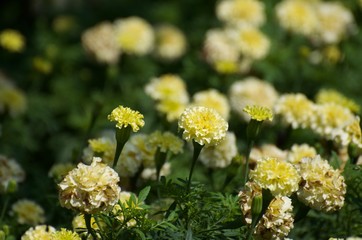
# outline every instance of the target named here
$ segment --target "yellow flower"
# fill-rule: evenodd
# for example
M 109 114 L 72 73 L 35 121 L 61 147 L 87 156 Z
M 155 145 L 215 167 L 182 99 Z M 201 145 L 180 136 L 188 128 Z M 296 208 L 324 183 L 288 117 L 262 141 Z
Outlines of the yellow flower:
M 299 183 L 301 179 L 296 169 L 291 164 L 284 161 L 273 158 L 264 158 L 257 163 L 255 170 L 250 171 L 250 178 L 257 184 L 262 188 L 269 189 L 274 196 L 289 196 L 293 193 L 297 191 L 299 187 Z
M 273 115 L 272 110 L 266 107 L 260 106 L 253 105 L 255 106 L 246 106 L 243 110 L 250 115 L 251 119 L 253 119 L 257 121 L 262 121 L 267 120 L 272 121 L 273 119 Z
M 298 199 L 310 207 L 319 211 L 328 212 L 336 211 L 343 208 L 346 191 L 346 186 L 344 179 L 339 170 L 334 170 L 329 164 L 327 160 L 323 160 L 319 155 L 313 158 L 304 158 L 300 165 L 300 174 L 302 178 L 302 184 L 297 193 Z
M 53 240 L 52 235 L 55 231 L 56 231 L 54 227 L 45 225 L 37 225 L 39 226 L 29 228 L 26 232 L 22 235 L 21 240 Z
M 86 228 L 86 224 L 84 216 L 84 214 L 78 214 L 73 218 L 72 223 L 73 231 L 81 233 L 87 230 Z M 90 226 L 91 224 L 92 229 L 99 229 L 98 224 L 97 225 L 96 221 L 92 215 L 90 222 Z
M 196 142 L 201 145 L 206 145 L 210 146 L 215 145 L 221 142 L 226 136 L 226 132 L 228 128 L 228 124 L 214 109 L 203 107 L 190 107 L 185 110 L 180 117 L 178 124 L 179 128 L 183 130 L 183 138 L 188 141 L 192 140 Z
M 129 126 L 132 128 L 133 132 L 137 132 L 140 128 L 144 126 L 144 119 L 143 121 L 144 116 L 140 113 L 129 108 L 127 107 L 119 106 L 113 110 L 109 116 L 108 114 L 108 120 L 117 122 L 116 127 L 120 129 L 125 128 Z
M 335 90 L 329 89 L 321 89 L 317 94 L 315 98 L 316 98 L 316 103 L 320 104 L 331 103 L 333 103 L 332 102 L 347 108 L 351 110 L 351 111 L 355 113 L 359 113 L 360 111 L 360 106 L 354 101 L 353 100 L 346 97 L 339 92 Z
M 21 167 L 15 160 L 7 158 L 6 156 L 0 155 L 0 193 L 4 193 L 7 189 L 9 184 L 11 181 L 15 181 L 17 183 L 24 181 L 25 177 L 25 173 L 23 169 Z
M 76 233 L 71 231 L 64 228 L 61 228 L 61 230 L 57 231 L 52 234 L 52 240 L 81 240 L 80 236 Z
M 77 210 L 83 213 L 95 213 L 114 205 L 117 201 L 121 190 L 118 184 L 120 179 L 117 173 L 113 169 L 102 163 L 100 158 L 93 158 L 93 163 L 89 166 L 82 163 L 79 163 L 77 167 L 68 173 L 60 184 L 58 184 L 59 188 L 59 198 L 61 206 L 68 208 Z
M 150 134 L 147 142 L 148 146 L 151 146 L 151 148 L 155 148 L 159 147 L 161 152 L 165 152 L 169 151 L 173 153 L 174 154 L 182 153 L 183 151 L 183 146 L 184 144 L 182 140 L 170 132 L 165 132 L 161 133 L 160 131 L 156 131 L 151 134 Z
M 225 61 L 221 60 L 219 61 L 215 61 L 213 65 L 216 71 L 220 73 L 226 74 L 230 74 L 238 72 L 239 68 L 239 63 L 235 61 Z
M 287 161 L 291 163 L 298 167 L 297 163 L 298 164 L 300 164 L 303 158 L 307 157 L 312 158 L 316 156 L 317 154 L 316 150 L 314 147 L 310 146 L 307 144 L 302 144 L 300 145 L 294 144 L 291 148 L 290 152 L 288 154 Z
M 51 177 L 55 178 L 57 180 L 61 180 L 67 173 L 73 169 L 74 169 L 75 165 L 71 163 L 57 163 L 59 164 L 54 164 L 49 171 L 48 175 Z
M 21 199 L 23 200 L 19 200 L 12 205 L 11 210 L 11 215 L 15 215 L 17 219 L 17 222 L 21 224 L 26 224 L 34 226 L 38 225 L 40 223 L 44 223 L 45 221 L 45 213 L 43 209 L 43 208 L 33 201 L 26 199 Z
M 25 45 L 25 40 L 22 34 L 19 32 L 15 30 L 11 29 L 6 29 L 1 32 L 0 33 L 0 46 L 12 52 L 21 52 L 23 49 Z

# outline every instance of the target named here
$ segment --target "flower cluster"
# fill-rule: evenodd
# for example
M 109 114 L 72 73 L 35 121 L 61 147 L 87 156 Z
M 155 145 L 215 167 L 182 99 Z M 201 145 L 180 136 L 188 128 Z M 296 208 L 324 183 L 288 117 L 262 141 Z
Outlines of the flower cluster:
M 51 239 L 54 240 L 81 240 L 81 237 L 76 233 L 72 231 L 68 230 L 64 228 L 62 228 L 58 231 L 56 231 L 52 233 Z
M 25 199 L 21 199 L 23 200 L 19 200 L 12 205 L 10 214 L 16 216 L 17 222 L 21 224 L 25 224 L 35 226 L 41 223 L 45 223 L 45 213 L 43 208 L 35 202 L 31 200 Z
M 56 230 L 54 227 L 45 225 L 37 225 L 39 226 L 29 228 L 26 232 L 22 235 L 21 240 L 40 240 L 38 239 L 47 240 L 52 240 L 52 234 L 57 231 Z
M 351 111 L 355 113 L 359 113 L 360 111 L 360 106 L 355 102 L 351 99 L 348 98 L 339 92 L 335 90 L 331 89 L 321 89 L 317 94 L 315 98 L 316 103 L 319 104 L 334 103 L 342 106 L 347 108 Z
M 95 213 L 114 205 L 117 201 L 121 190 L 117 183 L 120 181 L 118 174 L 113 169 L 102 163 L 100 158 L 93 158 L 93 163 L 89 166 L 79 162 L 78 166 L 67 174 L 62 182 L 58 184 L 59 188 L 59 199 L 62 206 L 70 209 L 74 209 L 84 213 Z
M 307 144 L 303 144 L 299 145 L 295 144 L 291 147 L 291 149 L 288 153 L 287 160 L 295 166 L 298 167 L 301 162 L 302 162 L 303 158 L 314 158 L 317 154 L 317 152 L 315 148 Z
M 21 167 L 15 160 L 7 158 L 6 156 L 0 155 L 0 193 L 5 193 L 8 189 L 10 183 L 13 182 L 18 183 L 24 181 L 25 177 L 25 173 L 23 169 Z
M 149 135 L 149 138 L 146 144 L 152 148 L 159 148 L 161 152 L 165 152 L 165 153 L 169 151 L 174 154 L 182 153 L 183 151 L 183 145 L 184 145 L 183 141 L 172 133 L 170 132 L 165 132 L 161 133 L 160 131 L 156 131 Z

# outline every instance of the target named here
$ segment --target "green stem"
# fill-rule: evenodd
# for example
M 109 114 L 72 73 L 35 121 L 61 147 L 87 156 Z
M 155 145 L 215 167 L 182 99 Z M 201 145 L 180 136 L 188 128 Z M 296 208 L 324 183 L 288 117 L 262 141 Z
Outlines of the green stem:
M 132 128 L 129 126 L 125 127 L 127 128 L 118 129 L 117 127 L 116 132 L 116 137 L 117 143 L 116 150 L 113 163 L 113 169 L 117 165 L 120 155 L 124 147 L 130 136 L 131 130 Z
M 6 194 L 3 207 L 1 211 L 0 220 L 0 227 L 2 224 L 3 220 L 5 216 L 6 210 L 7 209 L 10 198 L 8 194 L 7 196 Z
M 243 182 L 242 183 L 244 187 L 247 181 L 248 181 L 249 169 L 249 162 L 251 150 L 254 144 L 254 142 L 255 141 L 251 140 L 249 141 L 248 141 L 246 153 L 245 165 L 244 166 Z
M 85 212 L 84 217 L 85 221 L 88 232 L 89 235 L 90 233 L 93 238 L 93 240 L 96 240 L 97 238 L 97 237 L 94 231 L 91 226 L 91 219 L 92 215 L 90 214 L 86 214 Z
M 190 189 L 192 176 L 195 165 L 198 158 L 203 147 L 204 146 L 197 143 L 198 142 L 193 141 L 194 151 L 193 156 L 192 163 L 189 174 L 187 187 L 187 191 L 188 193 Z

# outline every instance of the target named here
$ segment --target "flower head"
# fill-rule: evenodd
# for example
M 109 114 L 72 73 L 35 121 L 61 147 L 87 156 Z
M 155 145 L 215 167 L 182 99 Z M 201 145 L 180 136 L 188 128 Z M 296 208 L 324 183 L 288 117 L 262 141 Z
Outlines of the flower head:
M 25 45 L 25 40 L 23 35 L 19 32 L 15 30 L 11 29 L 6 29 L 1 32 L 0 33 L 0 46 L 1 46 L 9 51 L 14 52 L 21 52 L 23 49 Z
M 272 110 L 266 107 L 254 105 L 255 106 L 251 106 L 247 105 L 243 110 L 245 112 L 249 114 L 251 118 L 252 119 L 253 119 L 260 122 L 266 120 L 272 121 L 273 119 L 273 115 Z
M 147 143 L 151 148 L 160 148 L 160 152 L 165 152 L 169 151 L 173 153 L 174 154 L 182 153 L 183 151 L 183 146 L 184 144 L 182 140 L 170 132 L 166 132 L 162 133 L 160 131 L 156 131 L 149 135 L 149 137 Z
M 329 164 L 327 160 L 323 160 L 318 154 L 315 158 L 304 158 L 301 163 L 299 172 L 302 178 L 302 184 L 297 193 L 298 199 L 310 207 L 317 210 L 325 212 L 332 212 L 343 208 L 346 191 L 346 185 L 344 179 L 339 170 L 334 170 Z
M 316 98 L 316 103 L 318 104 L 335 103 L 351 110 L 352 112 L 357 113 L 360 111 L 360 107 L 356 102 L 351 99 L 348 98 L 339 92 L 335 90 L 329 89 L 322 89 L 317 93 Z
M 180 117 L 178 124 L 179 128 L 183 130 L 183 138 L 188 141 L 192 140 L 196 142 L 201 145 L 206 145 L 210 146 L 215 145 L 221 142 L 225 138 L 228 127 L 228 123 L 213 109 L 204 107 L 190 107 L 185 110 Z
M 299 187 L 299 183 L 301 179 L 297 171 L 292 164 L 279 160 L 275 158 L 264 158 L 257 163 L 255 170 L 250 171 L 250 178 L 263 189 L 269 189 L 274 196 L 289 196 L 293 193 L 297 191 Z
M 6 156 L 0 155 L 0 193 L 4 193 L 7 189 L 9 184 L 11 181 L 15 181 L 17 183 L 24 181 L 25 177 L 25 173 L 23 169 L 21 167 L 15 160 L 7 158 Z
M 313 158 L 317 155 L 316 149 L 314 147 L 310 146 L 307 144 L 302 144 L 300 145 L 294 144 L 288 154 L 287 160 L 295 166 L 298 167 L 298 166 L 302 161 L 302 159 L 306 157 Z
M 54 227 L 45 225 L 37 225 L 39 226 L 29 228 L 26 232 L 22 235 L 21 240 L 53 240 L 52 235 L 56 230 Z
M 52 234 L 52 240 L 81 240 L 80 236 L 76 233 L 71 231 L 64 228 L 61 228 L 61 230 L 57 231 Z
M 31 200 L 25 199 L 21 199 L 23 200 L 19 200 L 12 205 L 11 210 L 11 215 L 15 215 L 17 219 L 17 222 L 21 224 L 26 224 L 34 226 L 45 222 L 45 213 L 42 207 L 33 201 Z
M 73 169 L 74 169 L 75 165 L 71 163 L 57 163 L 52 166 L 48 173 L 48 176 L 53 178 L 57 180 L 61 180 L 67 173 Z
M 60 184 L 58 184 L 59 188 L 59 199 L 62 206 L 70 209 L 74 209 L 84 213 L 95 213 L 114 205 L 117 202 L 120 190 L 118 183 L 120 179 L 117 173 L 113 169 L 102 163 L 100 158 L 93 158 L 93 163 L 89 166 L 82 163 L 79 163 L 77 167 L 68 173 Z
M 117 122 L 116 127 L 120 129 L 125 128 L 129 126 L 132 128 L 133 132 L 137 132 L 140 128 L 144 126 L 144 119 L 143 121 L 144 116 L 140 113 L 129 108 L 127 107 L 119 106 L 113 110 L 109 116 L 108 114 L 108 120 Z

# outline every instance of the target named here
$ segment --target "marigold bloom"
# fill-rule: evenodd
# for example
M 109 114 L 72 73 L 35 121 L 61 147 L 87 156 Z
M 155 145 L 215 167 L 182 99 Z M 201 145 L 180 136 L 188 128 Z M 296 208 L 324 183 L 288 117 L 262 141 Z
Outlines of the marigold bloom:
M 25 177 L 25 173 L 23 169 L 21 167 L 15 160 L 7 158 L 6 156 L 0 155 L 0 193 L 4 193 L 7 189 L 9 184 L 11 181 L 15 181 L 17 183 L 24 181 Z
M 200 107 L 191 107 L 186 109 L 182 114 L 178 122 L 179 129 L 183 129 L 183 138 L 188 141 L 192 140 L 196 142 L 201 145 L 205 145 L 210 146 L 215 145 L 219 143 L 225 138 L 228 127 L 228 123 L 213 109 L 199 106 Z
M 48 173 L 48 176 L 57 179 L 55 180 L 60 180 L 70 171 L 75 168 L 75 165 L 71 163 L 57 163 L 52 166 Z
M 147 143 L 151 148 L 159 148 L 161 152 L 165 152 L 169 151 L 173 153 L 174 154 L 182 153 L 183 151 L 183 145 L 184 145 L 183 141 L 172 133 L 170 132 L 165 132 L 161 133 L 160 131 L 156 131 L 149 135 L 149 137 Z
M 147 180 L 157 180 L 157 171 L 155 167 L 148 167 L 144 169 L 141 174 L 141 178 Z M 171 171 L 171 165 L 169 162 L 165 162 L 167 163 L 163 164 L 160 170 L 160 176 L 166 176 L 170 175 Z
M 10 29 L 6 29 L 1 32 L 0 33 L 0 46 L 1 46 L 11 52 L 20 52 L 24 49 L 25 45 L 25 41 L 24 37 L 21 33 L 16 30 Z
M 309 144 L 305 144 L 297 145 L 299 144 L 295 144 L 290 148 L 292 149 L 288 152 L 288 156 L 287 158 L 288 162 L 292 163 L 296 167 L 301 163 L 302 159 L 306 157 L 313 158 L 317 155 L 316 149 L 314 147 L 307 145 Z
M 64 228 L 61 228 L 61 230 L 57 231 L 52 234 L 52 240 L 81 240 L 80 236 L 76 233 L 71 231 Z
M 212 108 L 216 110 L 225 120 L 228 120 L 229 118 L 230 107 L 227 99 L 226 96 L 215 89 L 208 89 L 210 90 L 201 91 L 196 93 L 193 97 L 193 101 L 190 105 L 197 106 L 202 106 Z
M 230 102 L 232 109 L 237 113 L 244 119 L 248 121 L 250 120 L 250 116 L 242 110 L 248 105 L 255 105 L 262 106 L 270 108 L 274 108 L 273 107 L 278 98 L 278 94 L 274 87 L 271 84 L 254 77 L 248 77 L 242 80 L 234 82 L 230 87 L 229 92 L 229 96 Z
M 285 94 L 281 96 L 274 107 L 274 111 L 276 114 L 280 114 L 283 120 L 294 128 L 304 127 L 303 128 L 309 127 L 315 122 L 316 116 L 316 105 L 311 101 L 303 94 L 298 93 L 296 94 Z
M 116 20 L 114 24 L 116 35 L 116 40 L 118 43 L 121 50 L 128 54 L 143 55 L 147 54 L 151 52 L 154 46 L 154 41 L 155 39 L 154 32 L 151 25 L 143 19 L 135 16 L 117 20 Z
M 298 199 L 310 207 L 317 210 L 325 212 L 332 212 L 343 208 L 346 191 L 346 185 L 344 179 L 339 170 L 332 169 L 327 160 L 323 160 L 319 155 L 314 158 L 304 158 L 301 163 L 299 172 L 302 178 L 302 184 L 297 193 Z
M 10 215 L 15 215 L 18 223 L 22 224 L 26 224 L 34 226 L 45 222 L 45 213 L 42 207 L 33 201 L 31 200 L 25 199 L 21 199 L 23 200 L 19 200 L 12 205 Z
M 82 44 L 85 50 L 99 62 L 109 64 L 115 64 L 118 62 L 120 54 L 120 48 L 116 41 L 115 36 L 115 31 L 112 23 L 108 22 L 102 22 L 86 30 L 82 35 Z
M 360 111 L 360 106 L 354 101 L 341 94 L 341 93 L 335 90 L 331 89 L 323 89 L 319 91 L 318 92 L 315 98 L 317 104 L 335 103 L 349 109 L 353 112 L 355 113 L 359 113 Z
M 110 167 L 102 163 L 100 158 L 94 157 L 91 165 L 89 166 L 82 163 L 79 163 L 77 167 L 68 173 L 60 184 L 58 184 L 59 188 L 59 199 L 62 206 L 70 209 L 74 209 L 84 213 L 96 213 L 113 205 L 117 202 L 120 190 L 118 183 L 120 179 L 117 173 Z
M 124 107 L 120 105 L 112 111 L 110 115 L 108 115 L 108 120 L 117 122 L 116 127 L 120 129 L 125 128 L 129 126 L 132 128 L 133 132 L 135 132 L 139 131 L 140 127 L 143 127 L 145 123 L 143 119 L 144 117 L 142 114 L 127 107 Z
M 290 31 L 301 34 L 307 36 L 311 36 L 316 33 L 319 29 L 319 21 L 317 15 L 315 4 L 313 1 L 295 0 L 283 0 L 277 4 L 276 9 L 276 14 L 280 24 L 284 28 Z
M 256 183 L 248 181 L 245 185 L 243 190 L 238 193 L 240 207 L 243 214 L 244 220 L 249 226 L 252 222 L 252 211 L 251 213 L 252 202 L 255 196 L 260 195 L 262 194 L 262 190 Z
M 86 224 L 84 216 L 84 214 L 78 214 L 73 218 L 72 223 L 73 231 L 81 233 L 87 230 Z M 90 226 L 91 224 L 92 229 L 99 229 L 98 225 L 95 220 L 94 217 L 91 217 L 90 222 Z
M 253 119 L 260 122 L 263 121 L 267 120 L 272 121 L 273 119 L 273 115 L 272 110 L 266 107 L 254 105 L 255 106 L 251 106 L 247 105 L 243 110 L 245 112 Z
M 215 146 L 205 147 L 200 154 L 199 158 L 202 163 L 207 167 L 212 168 L 224 168 L 230 165 L 232 161 L 232 160 L 237 154 L 236 138 L 234 133 L 230 132 L 227 132 L 226 135 L 225 139 Z
M 39 226 L 29 228 L 26 232 L 22 235 L 21 240 L 53 240 L 52 235 L 56 230 L 54 227 L 45 225 L 37 225 Z
M 262 188 L 269 189 L 274 196 L 289 196 L 293 193 L 297 191 L 299 187 L 299 183 L 301 179 L 297 171 L 292 164 L 286 162 L 275 158 L 264 158 L 257 163 L 255 170 L 250 170 L 250 176 L 251 180 L 258 184 Z
M 287 155 L 287 151 L 285 151 L 272 144 L 264 144 L 260 146 L 252 148 L 250 153 L 250 157 L 249 164 L 252 169 L 256 166 L 257 162 L 261 159 L 269 157 L 275 158 L 281 160 L 282 160 L 286 159 Z
M 264 5 L 261 1 L 253 0 L 223 0 L 218 3 L 216 10 L 216 14 L 219 19 L 227 23 L 248 24 L 255 26 L 261 26 L 265 21 Z
M 171 25 L 161 25 L 155 29 L 156 39 L 155 53 L 160 59 L 167 60 L 171 61 L 179 58 L 185 53 L 187 44 L 185 36 L 182 31 L 175 27 Z

